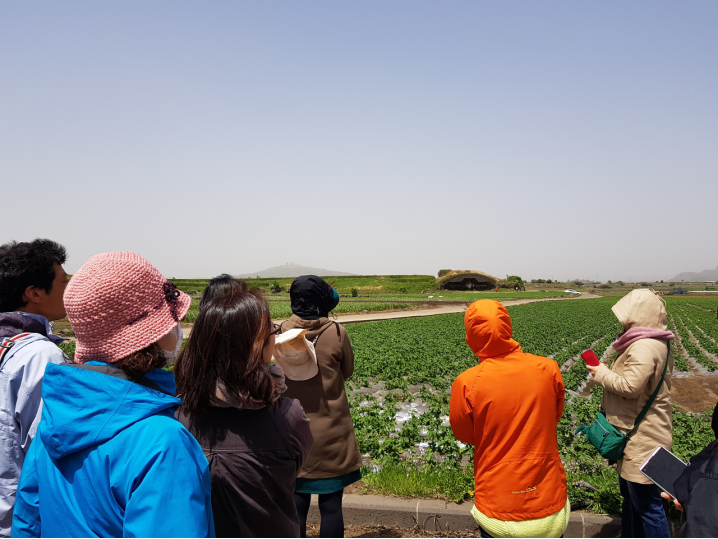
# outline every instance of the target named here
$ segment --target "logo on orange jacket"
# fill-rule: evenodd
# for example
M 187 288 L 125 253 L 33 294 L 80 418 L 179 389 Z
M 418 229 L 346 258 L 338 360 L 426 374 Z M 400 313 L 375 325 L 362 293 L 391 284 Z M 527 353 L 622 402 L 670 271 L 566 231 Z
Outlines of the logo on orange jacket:
M 535 491 L 537 490 L 537 486 L 532 486 L 534 487 L 530 487 L 525 490 L 521 491 L 512 491 L 512 494 L 522 494 Z

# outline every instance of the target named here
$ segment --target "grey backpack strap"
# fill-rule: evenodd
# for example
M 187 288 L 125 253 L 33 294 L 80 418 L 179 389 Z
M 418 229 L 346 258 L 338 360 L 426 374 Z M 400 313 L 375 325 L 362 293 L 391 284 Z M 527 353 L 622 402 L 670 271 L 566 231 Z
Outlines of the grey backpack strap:
M 144 376 L 132 377 L 126 373 L 120 368 L 110 364 L 101 366 L 93 365 L 70 363 L 62 365 L 64 366 L 82 369 L 97 372 L 132 382 L 169 396 L 176 397 L 173 394 L 163 389 L 153 381 Z
M 5 362 L 6 357 L 10 350 L 15 344 L 18 340 L 31 334 L 29 333 L 22 333 L 10 338 L 6 338 L 2 340 L 2 343 L 0 343 L 0 371 Z

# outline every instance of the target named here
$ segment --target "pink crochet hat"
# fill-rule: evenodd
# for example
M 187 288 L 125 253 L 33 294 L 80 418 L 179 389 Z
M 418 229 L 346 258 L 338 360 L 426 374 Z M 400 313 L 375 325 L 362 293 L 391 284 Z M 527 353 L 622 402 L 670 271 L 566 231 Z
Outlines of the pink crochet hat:
M 79 364 L 92 360 L 107 362 L 115 362 L 150 345 L 169 333 L 188 312 L 191 302 L 190 296 L 180 291 L 143 257 L 133 252 L 114 252 L 94 255 L 73 275 L 64 293 L 64 302 L 70 322 L 77 339 L 74 361 Z

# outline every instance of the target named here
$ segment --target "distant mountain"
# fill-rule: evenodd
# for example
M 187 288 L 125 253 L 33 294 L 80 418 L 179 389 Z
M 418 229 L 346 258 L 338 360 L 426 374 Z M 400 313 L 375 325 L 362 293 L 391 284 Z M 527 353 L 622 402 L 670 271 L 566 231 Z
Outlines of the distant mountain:
M 260 271 L 251 273 L 247 273 L 235 276 L 239 278 L 282 278 L 297 277 L 301 275 L 336 276 L 351 276 L 356 274 L 303 266 L 291 263 L 273 267 Z
M 718 281 L 718 266 L 713 270 L 705 270 L 697 273 L 693 272 L 685 272 L 681 273 L 669 280 L 670 281 L 700 282 L 709 281 Z

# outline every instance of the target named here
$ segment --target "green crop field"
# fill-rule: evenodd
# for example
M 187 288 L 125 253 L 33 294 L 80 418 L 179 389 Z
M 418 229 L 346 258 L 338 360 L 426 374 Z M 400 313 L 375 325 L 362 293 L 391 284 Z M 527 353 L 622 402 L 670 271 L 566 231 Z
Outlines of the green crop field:
M 509 290 L 489 291 L 450 291 L 441 290 L 426 294 L 382 294 L 353 297 L 349 296 L 341 297 L 341 302 L 382 301 L 389 301 L 434 302 L 450 301 L 457 302 L 471 302 L 481 299 L 494 299 L 500 301 L 528 299 L 539 299 L 565 297 L 572 297 L 572 294 L 568 294 L 561 291 L 513 291 Z M 268 294 L 266 298 L 270 301 L 289 301 L 289 294 Z
M 404 310 L 412 308 L 414 304 L 386 301 L 379 302 L 340 302 L 333 312 L 338 315 L 343 314 L 351 314 L 365 312 Z M 288 318 L 292 315 L 291 306 L 289 301 L 270 301 L 270 311 L 271 315 L 274 320 L 279 320 Z M 196 320 L 199 308 L 199 300 L 193 299 L 190 309 L 182 322 L 192 323 Z
M 481 292 L 437 290 L 434 276 L 418 275 L 388 275 L 386 276 L 366 276 L 324 277 L 325 281 L 336 289 L 347 300 L 351 299 L 353 289 L 358 296 L 374 299 L 422 301 L 472 301 L 486 297 L 499 300 L 514 299 L 533 299 L 551 297 L 570 296 L 561 290 L 546 290 L 518 291 L 501 289 L 497 292 L 489 291 Z M 265 279 L 242 279 L 251 288 L 258 288 L 267 292 L 269 297 L 288 298 L 287 290 L 295 278 L 267 278 Z M 193 295 L 200 295 L 211 279 L 170 279 L 183 292 Z M 276 282 L 281 291 L 275 295 L 269 293 Z
M 384 276 L 350 276 L 324 277 L 325 281 L 335 288 L 341 294 L 350 295 L 353 287 L 362 295 L 397 294 L 421 294 L 428 293 L 436 288 L 435 277 L 428 275 L 388 275 Z M 256 278 L 254 279 L 243 279 L 250 288 L 261 288 L 268 291 L 275 282 L 285 291 L 295 278 Z M 207 285 L 210 279 L 171 279 L 179 289 L 187 293 L 199 294 Z
M 716 316 L 716 298 L 710 298 L 685 297 L 668 299 L 669 311 L 669 327 L 677 336 L 677 348 L 683 362 L 694 367 L 694 370 L 712 372 L 717 370 L 718 366 L 715 360 L 718 355 L 718 320 Z
M 424 296 L 408 295 L 394 295 L 390 296 L 373 296 L 361 298 L 342 298 L 333 313 L 338 315 L 359 313 L 404 310 L 416 308 L 416 301 L 426 301 L 430 303 L 434 298 L 429 299 Z M 464 292 L 453 296 L 443 294 L 435 300 L 472 302 L 481 299 L 495 299 L 501 301 L 528 299 L 540 299 L 550 297 L 559 297 L 563 294 L 540 292 L 482 292 L 468 293 Z M 276 320 L 290 317 L 292 313 L 288 294 L 281 295 L 266 295 L 270 305 L 271 317 Z M 198 312 L 199 300 L 194 298 L 190 308 L 183 321 L 187 323 L 193 323 L 196 319 Z
M 456 442 L 448 422 L 449 389 L 455 377 L 462 371 L 475 365 L 476 360 L 464 340 L 463 314 L 364 323 L 346 326 L 356 354 L 356 370 L 349 384 L 352 414 L 361 450 L 372 462 L 364 471 L 364 479 L 370 490 L 399 495 L 440 496 L 456 500 L 473 495 L 472 447 Z M 578 425 L 589 423 L 598 410 L 602 389 L 594 388 L 582 398 L 579 392 L 587 383 L 588 372 L 577 354 L 590 347 L 601 357 L 610 358 L 610 345 L 621 328 L 610 308 L 619 298 L 603 298 L 583 301 L 542 302 L 508 308 L 514 324 L 514 335 L 525 351 L 554 358 L 561 366 L 568 391 L 566 409 L 558 429 L 560 451 L 568 476 L 571 502 L 585 502 L 598 512 L 618 512 L 620 505 L 617 475 L 588 443 L 572 434 Z M 701 335 L 700 350 L 716 344 L 716 315 L 708 303 L 689 298 L 668 298 L 669 318 L 681 321 L 692 335 Z M 674 452 L 686 460 L 713 440 L 709 416 L 676 411 L 674 417 Z M 676 352 L 676 370 L 692 371 L 690 361 L 703 366 L 694 355 L 683 355 L 685 350 L 697 356 L 698 352 L 687 346 Z

